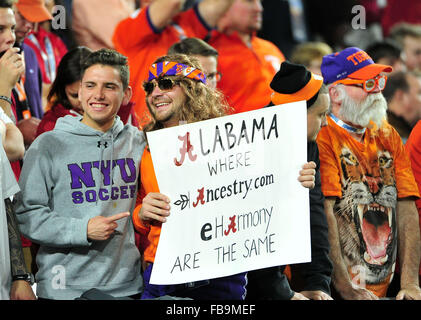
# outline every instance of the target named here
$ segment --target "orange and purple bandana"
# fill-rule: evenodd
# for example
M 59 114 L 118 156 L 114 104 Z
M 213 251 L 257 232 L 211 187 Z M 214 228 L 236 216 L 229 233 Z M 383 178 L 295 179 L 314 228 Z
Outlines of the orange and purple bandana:
M 149 69 L 148 81 L 155 79 L 162 75 L 173 76 L 179 75 L 198 81 L 200 81 L 206 84 L 206 75 L 200 70 L 196 68 L 183 64 L 175 62 L 164 61 L 154 64 L 153 63 Z

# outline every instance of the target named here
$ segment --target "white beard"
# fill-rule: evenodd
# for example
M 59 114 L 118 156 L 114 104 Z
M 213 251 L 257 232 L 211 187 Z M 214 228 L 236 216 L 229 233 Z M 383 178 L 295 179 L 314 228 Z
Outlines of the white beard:
M 370 121 L 373 121 L 379 129 L 381 126 L 383 121 L 386 120 L 387 114 L 386 112 L 387 108 L 387 103 L 382 93 L 378 93 L 368 94 L 366 99 L 362 102 L 358 103 L 353 100 L 346 92 L 345 89 L 339 86 L 342 103 L 339 114 L 342 119 L 343 120 L 351 123 L 365 128 L 369 127 Z

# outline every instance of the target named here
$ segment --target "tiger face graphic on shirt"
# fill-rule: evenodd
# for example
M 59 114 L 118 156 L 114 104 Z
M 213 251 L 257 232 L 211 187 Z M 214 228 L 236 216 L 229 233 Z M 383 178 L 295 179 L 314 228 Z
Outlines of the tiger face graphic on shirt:
M 327 117 L 328 125 L 322 128 L 317 138 L 320 155 L 320 168 L 323 193 L 325 197 L 336 198 L 334 209 L 342 255 L 352 281 L 356 284 L 370 290 L 378 296 L 385 296 L 389 284 L 392 279 L 396 260 L 398 239 L 397 234 L 397 204 L 400 199 L 411 197 L 419 197 L 418 189 L 411 169 L 411 165 L 400 137 L 394 128 L 385 122 L 381 129 L 367 128 L 362 141 L 358 141 L 351 137 L 348 131 L 335 123 L 331 117 Z
M 362 161 L 345 145 L 341 150 L 340 159 L 343 174 L 342 178 L 343 192 L 343 197 L 338 203 L 336 208 L 338 227 L 343 253 L 348 265 L 357 266 L 350 271 L 357 276 L 359 282 L 375 283 L 384 281 L 391 273 L 396 257 L 396 213 L 397 193 L 394 174 L 393 159 L 388 151 L 378 151 L 375 157 L 367 161 Z

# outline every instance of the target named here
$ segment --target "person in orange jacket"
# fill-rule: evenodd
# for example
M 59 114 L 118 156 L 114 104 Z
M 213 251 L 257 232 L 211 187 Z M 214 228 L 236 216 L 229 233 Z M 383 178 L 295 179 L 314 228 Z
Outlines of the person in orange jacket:
M 262 25 L 262 16 L 263 8 L 260 0 L 235 0 L 233 4 L 225 14 L 218 22 L 216 30 L 212 32 L 209 42 L 219 53 L 218 64 L 222 77 L 217 86 L 225 95 L 229 104 L 233 109 L 233 114 L 262 108 L 270 103 L 272 92 L 269 85 L 285 58 L 282 52 L 271 42 L 256 36 Z M 238 82 L 238 75 L 243 75 L 242 79 Z

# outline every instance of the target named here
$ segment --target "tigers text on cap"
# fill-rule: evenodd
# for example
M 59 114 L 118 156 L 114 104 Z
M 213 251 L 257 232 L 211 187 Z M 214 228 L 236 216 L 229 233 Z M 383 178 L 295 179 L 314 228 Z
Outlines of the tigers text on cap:
M 299 101 L 303 100 L 307 101 L 307 109 L 311 106 L 317 98 L 317 95 L 323 83 L 323 79 L 322 77 L 311 72 L 303 65 L 292 63 L 288 61 L 284 61 L 281 65 L 280 70 L 275 75 L 270 84 L 270 87 L 276 92 L 272 92 L 271 101 L 276 105 Z
M 48 20 L 52 20 L 53 18 L 51 14 L 47 9 L 44 4 L 44 0 L 19 0 L 16 4 L 20 14 L 27 20 L 34 23 L 38 22 L 42 22 Z
M 373 78 L 382 72 L 392 72 L 392 67 L 387 65 L 377 64 L 373 61 L 369 55 L 361 49 L 356 47 L 350 47 L 341 51 L 324 56 L 322 62 L 321 69 L 324 80 L 326 84 L 330 84 L 342 79 L 349 78 L 363 80 L 371 79 Z

